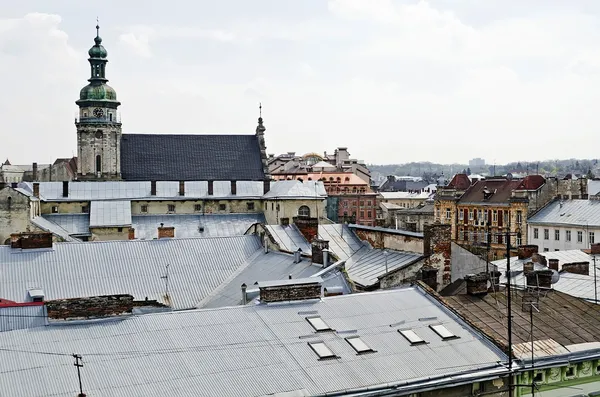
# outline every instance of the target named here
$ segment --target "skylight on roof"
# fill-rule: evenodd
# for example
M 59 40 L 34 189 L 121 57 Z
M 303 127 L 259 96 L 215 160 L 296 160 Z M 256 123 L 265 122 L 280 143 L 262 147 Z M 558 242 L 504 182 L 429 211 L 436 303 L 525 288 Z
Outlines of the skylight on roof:
M 413 331 L 411 330 L 399 330 L 397 331 L 403 335 L 411 344 L 412 345 L 413 345 L 423 344 L 428 343 L 424 340 Z
M 319 359 L 335 358 L 336 356 L 335 355 L 328 347 L 324 342 L 309 342 L 308 344 L 314 352 L 318 355 Z
M 454 334 L 443 325 L 430 325 L 429 327 L 444 340 L 445 340 L 455 339 L 460 338 Z
M 344 339 L 354 348 L 354 349 L 358 354 L 371 352 L 375 351 L 367 345 L 361 338 L 357 336 L 352 336 L 354 337 L 348 337 Z
M 306 319 L 317 332 L 321 332 L 333 330 L 320 318 L 322 317 L 306 317 Z

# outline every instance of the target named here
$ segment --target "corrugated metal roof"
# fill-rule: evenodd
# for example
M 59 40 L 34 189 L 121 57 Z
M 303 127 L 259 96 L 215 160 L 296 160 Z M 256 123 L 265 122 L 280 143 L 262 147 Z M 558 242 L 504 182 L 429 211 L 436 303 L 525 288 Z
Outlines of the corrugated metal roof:
M 404 192 L 398 191 L 400 192 L 380 192 L 379 194 L 386 200 L 410 199 L 419 200 L 424 200 L 428 199 L 431 193 L 427 192 L 421 192 L 417 193 L 409 192 Z
M 319 233 L 319 238 L 329 241 L 329 249 L 341 260 L 346 260 L 353 255 L 353 254 L 364 246 L 363 242 L 361 241 L 347 225 L 337 224 L 330 224 L 326 225 L 319 225 L 318 229 Z
M 327 193 L 324 186 L 323 182 L 319 181 L 308 181 L 302 182 L 295 180 L 284 180 L 271 183 L 271 188 L 269 192 L 263 196 L 267 199 L 289 199 L 301 197 L 306 198 L 323 199 L 327 197 Z
M 99 227 L 130 226 L 132 223 L 131 208 L 131 201 L 109 200 L 111 201 L 92 201 L 90 208 L 90 227 Z
M 135 230 L 135 237 L 138 239 L 154 239 L 158 237 L 158 228 L 162 222 L 165 227 L 175 227 L 175 238 L 182 238 L 219 237 L 239 236 L 243 235 L 249 229 L 252 224 L 264 222 L 264 214 L 211 214 L 207 215 L 197 214 L 169 214 L 165 215 L 141 215 L 132 217 L 132 226 Z
M 52 222 L 56 224 L 66 231 L 70 235 L 89 235 L 90 215 L 85 213 L 79 214 L 45 214 L 41 216 L 48 221 Z
M 13 330 L 26 329 L 45 326 L 46 324 L 46 309 L 44 305 L 37 305 L 33 306 L 24 306 L 4 307 L 0 307 L 0 332 L 13 331 Z
M 27 288 L 38 287 L 44 290 L 46 300 L 117 294 L 131 294 L 137 299 L 149 298 L 164 302 L 166 265 L 169 264 L 169 292 L 174 310 L 192 308 L 231 276 L 256 252 L 262 248 L 258 236 L 238 236 L 223 238 L 184 239 L 167 239 L 140 241 L 118 241 L 77 243 L 55 243 L 52 250 L 15 250 L 7 246 L 0 246 L 0 297 L 18 302 L 26 301 Z
M 309 254 L 312 252 L 312 248 L 310 244 L 294 224 L 286 226 L 278 225 L 265 225 L 266 228 L 282 250 L 289 252 L 295 252 L 299 249 L 301 249 L 303 253 Z
M 533 216 L 527 220 L 529 224 L 565 225 L 600 227 L 600 201 L 594 200 L 572 199 L 573 200 L 556 201 L 549 204 Z
M 420 383 L 425 379 L 464 374 L 468 382 L 475 380 L 489 368 L 501 369 L 506 356 L 416 288 L 350 295 L 294 304 L 253 305 L 213 310 L 199 310 L 132 316 L 122 320 L 80 325 L 54 326 L 7 333 L 0 341 L 3 357 L 0 361 L 0 381 L 6 394 L 15 397 L 75 395 L 79 392 L 71 353 L 83 355 L 82 382 L 84 391 L 97 397 L 167 396 L 176 391 L 193 391 L 194 396 L 251 397 L 303 390 L 312 395 L 394 383 Z M 336 332 L 323 332 L 317 336 L 339 357 L 333 360 L 320 360 L 306 343 L 316 338 L 301 339 L 300 336 L 316 335 L 303 312 L 317 312 Z M 400 320 L 429 343 L 413 347 L 391 326 Z M 434 317 L 460 338 L 444 341 L 429 328 L 429 322 L 419 321 L 424 316 Z M 350 335 L 359 336 L 376 352 L 358 355 L 344 338 Z M 54 353 L 24 355 L 23 351 Z
M 179 181 L 156 181 L 156 195 L 151 195 L 151 182 L 115 181 L 104 181 L 100 182 L 68 182 L 68 196 L 63 198 L 63 182 L 40 182 L 40 198 L 45 201 L 82 201 L 105 200 L 129 200 L 142 199 L 146 200 L 177 199 L 214 199 L 259 198 L 263 197 L 264 181 L 236 181 L 236 195 L 231 195 L 231 181 L 213 181 L 213 195 L 208 195 L 208 181 L 188 181 L 184 182 L 185 191 L 183 196 L 179 196 Z M 293 198 L 297 197 L 310 198 L 323 198 L 327 196 L 323 183 L 312 181 L 302 183 L 298 181 L 272 181 L 270 190 L 265 197 L 274 198 Z M 26 194 L 31 194 L 33 190 L 32 182 L 21 182 L 18 187 Z
M 373 286 L 378 283 L 380 277 L 386 274 L 403 268 L 422 258 L 422 255 L 409 252 L 365 248 L 348 259 L 346 263 L 346 268 L 349 276 L 352 281 L 365 287 Z M 387 270 L 386 267 L 386 254 L 387 256 Z

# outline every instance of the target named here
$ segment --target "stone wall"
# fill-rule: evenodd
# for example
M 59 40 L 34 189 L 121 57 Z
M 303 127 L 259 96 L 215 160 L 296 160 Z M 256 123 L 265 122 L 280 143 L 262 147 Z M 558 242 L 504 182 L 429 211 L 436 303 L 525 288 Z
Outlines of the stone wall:
M 120 179 L 120 157 L 121 127 L 121 123 L 97 123 L 91 124 L 81 123 L 77 123 L 77 142 L 78 150 L 77 161 L 78 179 L 83 180 L 110 179 Z M 96 155 L 101 154 L 101 176 L 99 179 L 96 174 Z
M 387 249 L 392 249 L 400 251 L 414 252 L 422 254 L 424 251 L 424 239 L 425 238 L 408 234 L 403 234 L 401 231 L 393 229 L 374 230 L 370 229 L 362 229 L 358 227 L 352 227 L 352 229 L 361 240 L 366 241 L 374 248 Z
M 384 276 L 380 278 L 379 288 L 384 289 L 396 287 L 401 285 L 405 285 L 416 281 L 417 280 L 421 279 L 421 270 L 426 263 L 426 259 L 424 257 L 423 259 L 411 265 L 397 271 L 395 271 Z
M 131 313 L 134 306 L 134 298 L 130 295 L 107 295 L 91 297 L 54 300 L 46 302 L 48 317 L 51 319 L 81 319 L 117 316 Z
M 287 285 L 260 288 L 260 301 L 264 303 L 301 300 L 310 299 L 317 299 L 321 297 L 322 286 L 318 283 L 313 284 Z
M 10 239 L 10 234 L 39 230 L 29 221 L 35 214 L 35 203 L 30 202 L 29 198 L 9 187 L 0 190 L 0 244 L 8 244 Z
M 443 287 L 450 284 L 452 271 L 451 264 L 452 251 L 451 238 L 451 225 L 436 224 L 432 225 L 426 225 L 424 233 L 424 240 L 425 244 L 423 253 L 426 257 L 425 265 L 434 268 L 438 268 L 438 285 Z

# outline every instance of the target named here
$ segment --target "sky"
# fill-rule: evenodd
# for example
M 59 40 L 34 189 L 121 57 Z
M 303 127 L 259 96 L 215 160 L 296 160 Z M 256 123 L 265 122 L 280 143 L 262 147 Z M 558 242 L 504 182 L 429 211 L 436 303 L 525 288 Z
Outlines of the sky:
M 597 135 L 600 119 L 600 0 L 298 0 L 174 0 L 109 0 L 89 2 L 74 0 L 28 0 L 3 3 L 0 13 L 0 64 L 4 93 L 0 98 L 0 158 L 9 158 L 13 164 L 44 163 L 76 154 L 75 101 L 89 77 L 87 50 L 94 44 L 96 16 L 108 55 L 107 76 L 120 101 L 123 132 L 178 134 L 254 134 L 258 115 L 258 104 L 262 102 L 268 153 L 332 152 L 337 147 L 347 147 L 352 157 L 375 165 L 416 161 L 467 163 L 470 158 L 481 157 L 490 163 L 573 158 L 597 158 Z

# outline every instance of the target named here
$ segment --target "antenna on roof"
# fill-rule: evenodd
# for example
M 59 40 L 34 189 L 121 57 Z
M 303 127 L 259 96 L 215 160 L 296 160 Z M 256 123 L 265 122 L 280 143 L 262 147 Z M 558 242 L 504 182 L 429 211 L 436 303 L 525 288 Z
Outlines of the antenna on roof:
M 79 397 L 86 397 L 86 393 L 83 393 L 81 377 L 80 370 L 83 366 L 82 356 L 79 354 L 72 354 L 72 357 L 76 359 L 75 360 L 74 366 L 78 367 L 77 368 L 77 371 L 79 384 L 80 392 L 78 396 Z

